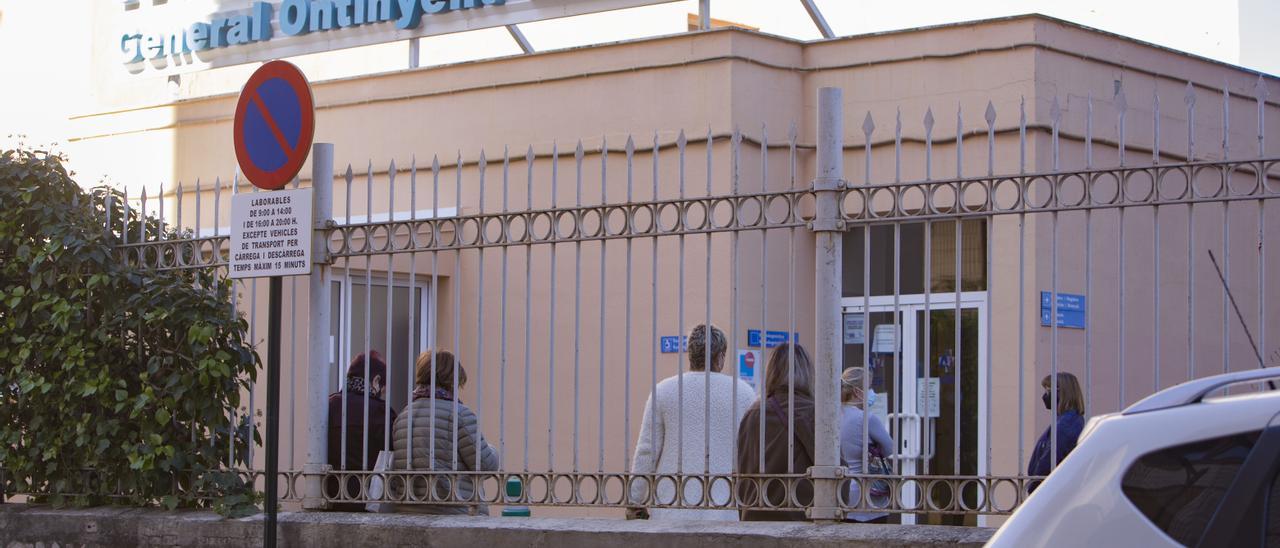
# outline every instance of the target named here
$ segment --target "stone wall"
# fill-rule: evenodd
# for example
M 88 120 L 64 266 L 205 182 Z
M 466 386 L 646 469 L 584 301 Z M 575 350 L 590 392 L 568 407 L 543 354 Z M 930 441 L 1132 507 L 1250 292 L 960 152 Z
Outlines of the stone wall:
M 280 547 L 370 546 L 375 547 L 425 546 L 438 547 L 462 546 L 492 548 L 509 546 L 606 548 L 616 546 L 717 547 L 879 547 L 982 546 L 994 530 L 968 527 L 786 523 L 735 523 L 632 521 L 601 519 L 515 518 L 435 516 L 397 514 L 299 513 L 280 513 L 278 535 Z M 209 512 L 121 508 L 59 509 L 23 504 L 0 504 L 0 548 L 86 546 L 261 547 L 262 515 L 239 519 L 223 519 Z

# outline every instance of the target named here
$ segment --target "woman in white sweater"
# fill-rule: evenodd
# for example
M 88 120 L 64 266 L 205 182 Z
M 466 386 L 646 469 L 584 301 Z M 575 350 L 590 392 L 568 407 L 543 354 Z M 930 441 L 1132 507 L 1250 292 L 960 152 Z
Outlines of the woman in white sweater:
M 632 484 L 629 495 L 633 508 L 628 511 L 628 517 L 644 517 L 644 507 L 655 504 L 677 504 L 675 475 L 725 475 L 734 473 L 737 426 L 756 396 L 754 389 L 742 380 L 722 373 L 727 346 L 723 331 L 711 326 L 709 346 L 706 325 L 698 325 L 688 337 L 689 371 L 661 381 L 647 400 L 632 465 L 632 474 L 673 474 L 656 480 L 656 488 L 651 489 L 648 480 L 639 479 Z M 712 481 L 709 499 L 705 504 L 726 508 L 722 510 L 654 508 L 647 515 L 654 519 L 713 520 L 738 520 L 738 514 L 732 505 L 732 493 L 728 480 Z M 685 486 L 682 505 L 693 506 L 702 504 L 704 486 L 697 481 L 688 481 Z

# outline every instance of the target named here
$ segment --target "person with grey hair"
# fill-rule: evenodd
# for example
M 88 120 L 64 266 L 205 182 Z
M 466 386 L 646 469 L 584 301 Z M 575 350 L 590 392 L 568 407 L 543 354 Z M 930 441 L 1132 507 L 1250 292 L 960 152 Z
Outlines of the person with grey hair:
M 755 396 L 753 388 L 743 380 L 721 373 L 728 348 L 724 333 L 715 326 L 697 325 L 688 336 L 688 371 L 661 381 L 647 400 L 632 465 L 632 474 L 728 475 L 734 472 L 734 443 L 737 427 Z M 655 504 L 698 505 L 703 501 L 704 484 L 691 480 L 684 485 L 682 501 L 676 496 L 677 484 L 670 476 L 656 480 L 651 487 L 649 479 L 639 478 L 630 485 L 628 518 L 703 520 L 736 520 L 729 481 L 710 481 L 709 504 L 724 509 L 695 509 L 655 508 L 650 512 L 644 506 Z

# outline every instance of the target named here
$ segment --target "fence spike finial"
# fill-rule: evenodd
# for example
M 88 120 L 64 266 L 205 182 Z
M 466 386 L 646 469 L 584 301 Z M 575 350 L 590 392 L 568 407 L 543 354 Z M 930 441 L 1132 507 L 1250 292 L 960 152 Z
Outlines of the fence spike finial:
M 931 136 L 932 130 L 935 122 L 931 107 L 930 106 L 927 110 L 923 120 L 924 126 L 926 130 L 926 135 Z
M 871 112 L 868 110 L 866 114 L 862 125 L 862 129 L 867 140 L 869 141 L 872 134 L 876 126 L 875 125 Z
M 433 154 L 432 163 L 431 168 L 433 172 L 438 172 L 440 164 L 439 163 L 438 154 Z M 348 168 L 348 178 L 350 172 L 350 168 Z
M 576 146 L 574 156 L 576 161 L 581 161 L 584 155 L 584 151 L 581 139 L 579 139 Z
M 788 136 L 788 141 L 793 142 L 797 139 L 798 135 L 798 128 L 796 122 L 792 121 L 789 127 Z
M 412 220 L 417 218 L 417 188 L 418 188 L 416 180 L 417 175 L 416 158 L 416 153 L 411 154 L 410 179 L 410 219 Z
M 348 187 L 352 184 L 354 177 L 353 166 L 349 163 L 346 170 L 344 174 L 344 178 L 346 183 Z
M 681 148 L 685 148 L 687 144 L 687 139 L 685 133 L 682 128 L 679 132 L 677 139 L 677 146 Z
M 1187 161 L 1194 161 L 1195 108 L 1196 98 L 1194 87 L 1191 81 L 1187 81 L 1184 97 L 1184 103 L 1187 107 L 1187 121 L 1188 125 L 1187 140 Z
M 632 135 L 628 133 L 628 136 L 625 145 L 626 152 L 629 156 L 634 154 L 634 140 Z
M 1158 85 L 1153 91 L 1153 134 L 1152 157 L 1153 164 L 1158 164 L 1160 160 L 1160 122 L 1161 114 L 1160 99 L 1158 91 Z
M 482 148 L 479 155 L 478 164 L 479 169 L 483 171 L 487 166 L 487 159 L 485 150 Z
M 1093 119 L 1093 94 L 1091 89 L 1088 93 L 1086 102 L 1085 139 L 1085 168 L 1092 168 Z
M 526 152 L 525 161 L 530 164 L 534 161 L 535 156 L 531 145 L 529 145 Z
M 984 113 L 984 120 L 988 123 L 987 134 L 988 145 L 987 150 L 988 154 L 987 171 L 987 175 L 990 176 L 994 174 L 995 152 L 995 128 L 994 123 L 996 119 L 996 113 L 992 101 L 989 100 Z
M 897 183 L 901 181 L 901 163 L 902 135 L 902 121 L 901 108 L 897 106 L 895 117 L 894 150 L 894 182 Z
M 1122 86 L 1122 83 L 1118 83 L 1115 96 L 1115 104 L 1117 111 L 1118 121 L 1118 158 L 1120 166 L 1125 166 L 1126 157 L 1126 127 L 1127 111 L 1128 105 L 1125 92 Z
M 389 186 L 394 184 L 395 178 L 397 174 L 397 167 L 394 159 L 392 159 L 389 164 L 388 170 Z
M 1264 78 L 1259 74 L 1254 89 L 1257 106 L 1257 128 L 1258 150 L 1258 157 L 1265 157 L 1265 113 L 1266 101 L 1269 97 L 1269 90 Z
M 1223 103 L 1222 108 L 1222 140 L 1223 160 L 1228 160 L 1230 153 L 1230 110 L 1229 106 L 1231 97 L 1226 78 L 1224 77 L 1222 92 Z
M 1025 96 L 1020 96 L 1020 103 L 1019 107 L 1020 111 L 1019 120 L 1019 173 L 1025 173 L 1026 167 L 1026 154 L 1027 150 L 1026 141 L 1026 105 Z
M 1060 123 L 1062 115 L 1062 109 L 1057 95 L 1055 95 L 1051 104 L 1050 111 L 1050 117 L 1055 127 Z
M 962 106 L 958 100 L 957 104 L 956 121 L 956 177 L 963 177 L 963 153 L 964 149 L 963 142 L 964 135 L 963 128 L 963 123 Z

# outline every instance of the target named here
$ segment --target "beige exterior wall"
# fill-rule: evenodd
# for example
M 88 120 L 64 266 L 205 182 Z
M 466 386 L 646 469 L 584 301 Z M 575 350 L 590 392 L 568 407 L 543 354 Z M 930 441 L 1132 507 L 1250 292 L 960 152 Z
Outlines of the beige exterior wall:
M 1197 84 L 1196 156 L 1217 159 L 1222 139 L 1220 87 L 1232 89 L 1231 158 L 1257 155 L 1254 73 L 1040 17 L 1018 18 L 807 43 L 736 30 L 724 30 L 314 83 L 318 142 L 334 142 L 339 173 L 351 164 L 356 183 L 335 182 L 335 218 L 373 213 L 453 207 L 467 214 L 480 211 L 479 154 L 485 150 L 484 212 L 503 209 L 503 148 L 510 146 L 509 208 L 552 206 L 552 144 L 560 151 L 555 204 L 573 204 L 576 188 L 573 146 L 583 141 L 582 201 L 590 205 L 601 201 L 601 139 L 608 142 L 608 202 L 628 197 L 624 141 L 635 135 L 634 200 L 654 198 L 653 138 L 661 142 L 656 198 L 669 199 L 679 195 L 676 131 L 688 130 L 686 192 L 693 197 L 706 193 L 706 132 L 713 133 L 711 193 L 732 193 L 730 134 L 737 128 L 753 138 L 767 124 L 770 144 L 781 145 L 794 122 L 802 145 L 814 142 L 816 88 L 844 87 L 848 180 L 864 184 L 863 119 L 868 111 L 875 119 L 870 181 L 883 185 L 894 175 L 893 125 L 899 108 L 903 120 L 902 180 L 987 174 L 986 105 L 997 109 L 994 173 L 1053 169 L 1050 106 L 1056 95 L 1063 108 L 1060 166 L 1082 169 L 1085 100 L 1094 95 L 1094 166 L 1115 166 L 1116 113 L 1111 103 L 1116 80 L 1128 94 L 1128 165 L 1150 162 L 1152 92 L 1161 95 L 1160 143 L 1167 162 L 1180 160 L 1186 148 L 1185 81 Z M 500 249 L 438 254 L 439 342 L 458 351 L 473 380 L 463 399 L 479 409 L 487 437 L 505 442 L 504 466 L 521 469 L 527 440 L 530 470 L 571 470 L 590 471 L 623 471 L 651 382 L 677 371 L 675 354 L 654 355 L 652 286 L 657 283 L 657 335 L 678 335 L 679 238 L 641 239 Z M 1040 407 L 1038 379 L 1053 368 L 1052 330 L 1039 326 L 1039 292 L 1054 285 L 1054 227 L 1050 214 L 1027 216 L 1025 260 L 1020 260 L 1018 216 L 1000 216 L 993 221 L 990 320 L 991 473 L 1012 476 L 1025 468 L 1017 444 L 1027 453 L 1049 417 Z M 748 328 L 788 329 L 789 300 L 795 303 L 794 325 L 805 345 L 812 345 L 812 239 L 803 229 L 771 231 L 763 258 L 759 232 L 740 235 L 736 267 L 728 234 L 684 237 L 684 331 L 710 316 L 743 349 Z M 1112 411 L 1154 390 L 1153 222 L 1150 210 L 1125 212 L 1125 389 L 1119 393 L 1119 213 L 1092 212 L 1091 368 L 1089 373 L 1092 413 Z M 141 180 L 185 181 L 184 222 L 195 219 L 191 182 L 203 181 L 202 216 L 207 227 L 214 212 L 208 182 L 235 177 L 230 131 L 234 95 L 217 95 L 167 104 L 120 107 L 81 117 L 79 147 L 95 158 L 155 157 L 137 168 Z M 1195 212 L 1196 376 L 1221 370 L 1223 322 L 1230 324 L 1230 370 L 1251 368 L 1251 351 L 1232 315 L 1223 316 L 1221 289 L 1202 249 L 1222 247 L 1222 205 L 1207 205 Z M 1167 206 L 1160 211 L 1160 387 L 1186 379 L 1187 207 Z M 287 465 L 297 468 L 305 461 L 306 278 L 287 282 L 285 306 L 297 326 L 297 345 L 285 347 L 285 422 Z M 1260 302 L 1276 302 L 1280 283 L 1258 295 L 1259 207 L 1274 220 L 1279 205 L 1254 202 L 1230 205 L 1231 284 L 1250 321 L 1256 322 Z M 1058 291 L 1085 294 L 1083 212 L 1059 215 L 1056 270 Z M 1085 377 L 1083 330 L 1058 329 L 1057 368 Z M 760 148 L 748 140 L 741 149 L 739 191 L 756 192 L 762 180 Z M 784 146 L 768 152 L 767 189 L 782 190 L 793 184 Z M 414 268 L 418 282 L 431 279 L 433 253 L 396 256 L 389 267 L 400 278 Z M 388 259 L 337 261 L 336 270 L 385 279 Z M 630 389 L 625 388 L 627 251 L 633 288 Z M 507 359 L 503 376 L 500 307 L 503 259 L 507 260 Z M 936 120 L 931 172 L 926 173 L 922 117 L 931 106 Z M 794 184 L 802 188 L 813 174 L 812 150 L 801 147 Z M 1025 165 L 1019 165 L 1018 108 L 1025 98 L 1028 127 Z M 956 106 L 963 110 L 964 169 L 956 169 Z M 1263 340 L 1280 344 L 1280 317 L 1271 312 Z M 266 318 L 264 282 L 255 301 L 247 283 L 244 303 L 257 302 L 256 318 Z M 438 153 L 441 167 L 438 204 L 427 167 Z M 1264 111 L 1270 127 L 1280 127 L 1280 107 L 1269 103 Z M 1268 241 L 1279 241 L 1280 228 L 1273 220 L 1261 228 Z M 410 194 L 408 165 L 417 158 L 417 195 Z M 555 321 L 551 321 L 551 254 L 555 256 Z M 523 157 L 529 145 L 537 156 L 529 182 Z M 1025 281 L 1023 325 L 1018 323 L 1020 269 Z M 1280 257 L 1268 251 L 1266 272 L 1280 271 Z M 576 348 L 578 437 L 573 435 Z M 455 190 L 457 157 L 463 162 L 461 197 Z M 738 330 L 733 327 L 734 273 L 737 277 Z M 393 197 L 387 177 L 392 159 L 398 168 Z M 575 326 L 574 289 L 581 291 L 580 322 Z M 530 395 L 527 439 L 523 429 L 526 386 Z M 525 330 L 530 334 L 529 371 L 523 354 Z M 1026 357 L 1020 373 L 1018 350 L 1021 330 Z M 224 190 L 219 212 L 225 220 L 230 207 Z M 575 255 L 581 247 L 581 278 L 575 276 Z M 1280 151 L 1280 139 L 1271 139 L 1268 154 Z M 533 287 L 524 287 L 527 260 Z M 527 300 L 532 322 L 523 325 Z M 554 438 L 547 428 L 554 408 Z

